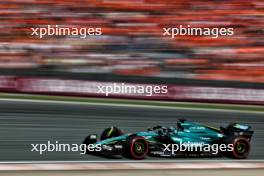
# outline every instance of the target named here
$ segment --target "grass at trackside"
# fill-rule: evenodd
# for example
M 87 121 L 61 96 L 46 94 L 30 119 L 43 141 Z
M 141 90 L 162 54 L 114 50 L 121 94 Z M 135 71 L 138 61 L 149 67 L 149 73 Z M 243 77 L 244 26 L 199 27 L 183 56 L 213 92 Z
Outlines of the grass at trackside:
M 230 110 L 249 111 L 253 111 L 264 112 L 264 106 L 246 105 L 223 104 L 207 103 L 200 103 L 178 102 L 161 101 L 141 100 L 120 99 L 104 98 L 85 98 L 79 97 L 57 96 L 40 95 L 22 94 L 14 94 L 0 93 L 0 98 L 13 99 L 19 99 L 40 100 L 62 101 L 72 102 L 93 103 L 115 104 L 130 105 L 147 105 L 151 106 L 168 107 L 190 108 L 207 109 L 219 109 Z

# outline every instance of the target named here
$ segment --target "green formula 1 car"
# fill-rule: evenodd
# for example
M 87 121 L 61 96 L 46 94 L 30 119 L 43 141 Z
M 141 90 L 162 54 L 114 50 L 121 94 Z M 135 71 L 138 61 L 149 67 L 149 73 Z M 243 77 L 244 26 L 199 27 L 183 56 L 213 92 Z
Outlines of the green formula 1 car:
M 114 156 L 120 156 L 133 159 L 144 159 L 147 155 L 162 157 L 211 157 L 220 156 L 238 159 L 244 159 L 248 157 L 250 150 L 250 143 L 253 132 L 250 126 L 236 123 L 232 123 L 225 127 L 216 128 L 209 126 L 180 119 L 175 125 L 175 127 L 170 127 L 156 126 L 145 131 L 133 133 L 128 133 L 126 134 L 116 127 L 111 127 L 104 130 L 101 135 L 100 139 L 98 139 L 97 135 L 91 135 L 87 136 L 83 143 L 87 145 L 93 144 L 94 145 L 100 146 L 100 150 L 94 151 L 87 151 L 87 154 L 91 154 L 105 156 L 109 157 Z

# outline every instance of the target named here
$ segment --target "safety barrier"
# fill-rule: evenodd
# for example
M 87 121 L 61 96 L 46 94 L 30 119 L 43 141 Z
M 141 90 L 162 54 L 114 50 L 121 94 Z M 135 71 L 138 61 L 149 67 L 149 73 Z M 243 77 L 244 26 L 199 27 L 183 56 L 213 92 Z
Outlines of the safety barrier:
M 164 86 L 166 87 L 167 91 L 160 93 L 152 93 L 150 96 L 145 93 L 127 93 L 121 92 L 109 93 L 107 97 L 121 98 L 125 98 L 157 100 L 184 101 L 207 102 L 229 103 L 246 104 L 264 104 L 264 89 L 242 88 L 220 87 L 193 86 L 173 85 L 166 85 L 144 84 L 124 83 L 127 86 L 137 86 L 146 90 L 147 87 Z M 76 96 L 99 97 L 106 97 L 105 93 L 99 91 L 100 87 L 104 87 L 113 86 L 113 82 L 86 81 L 78 80 L 72 80 L 49 78 L 27 77 L 5 76 L 0 76 L 0 92 L 27 93 L 36 94 L 55 95 Z M 122 83 L 115 83 L 121 85 Z

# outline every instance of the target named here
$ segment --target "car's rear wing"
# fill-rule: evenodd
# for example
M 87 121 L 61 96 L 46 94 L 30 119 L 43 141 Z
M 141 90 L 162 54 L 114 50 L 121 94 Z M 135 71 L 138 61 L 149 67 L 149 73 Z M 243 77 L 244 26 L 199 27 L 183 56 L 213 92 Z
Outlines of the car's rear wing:
M 224 134 L 229 135 L 242 136 L 246 138 L 251 138 L 254 132 L 254 131 L 250 130 L 252 129 L 251 126 L 243 124 L 235 123 L 230 123 L 227 127 L 223 128 L 225 127 L 220 127 L 221 130 Z

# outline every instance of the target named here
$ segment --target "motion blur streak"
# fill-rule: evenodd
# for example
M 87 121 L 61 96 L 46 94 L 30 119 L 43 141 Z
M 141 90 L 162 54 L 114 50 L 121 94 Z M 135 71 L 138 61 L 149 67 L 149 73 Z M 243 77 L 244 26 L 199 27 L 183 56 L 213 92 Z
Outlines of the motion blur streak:
M 264 82 L 264 63 L 263 56 L 264 52 L 263 33 L 264 22 L 263 9 L 263 0 L 195 0 L 111 0 L 26 0 L 0 0 L 0 68 L 11 69 L 33 69 L 37 71 L 41 68 L 49 71 L 53 70 L 70 72 L 89 73 L 101 73 L 125 75 L 140 75 L 158 77 L 174 77 L 211 80 L 230 80 L 252 82 Z M 43 27 L 47 25 L 56 25 L 80 28 L 85 27 L 102 28 L 103 36 L 90 36 L 85 39 L 81 39 L 77 36 L 52 36 L 41 39 L 31 35 L 31 28 Z M 203 28 L 234 28 L 234 36 L 222 36 L 216 39 L 207 36 L 178 36 L 174 39 L 162 36 L 163 28 L 173 28 L 181 25 Z
M 85 105 L 72 104 L 48 103 L 4 101 L 0 101 L 0 137 L 1 141 L 0 150 L 0 161 L 81 161 L 90 160 L 88 161 L 105 160 L 104 158 L 88 155 L 81 155 L 77 152 L 54 152 L 44 155 L 40 155 L 35 152 L 31 152 L 31 143 L 42 143 L 49 140 L 54 141 L 58 140 L 62 143 L 82 143 L 84 139 L 88 134 L 101 133 L 102 129 L 114 125 L 119 127 L 126 132 L 132 132 L 144 130 L 151 126 L 159 125 L 168 126 L 176 125 L 177 118 L 185 118 L 191 120 L 216 126 L 224 125 L 236 121 L 247 124 L 252 125 L 255 133 L 252 139 L 252 148 L 251 153 L 248 159 L 264 159 L 263 147 L 264 137 L 263 124 L 264 126 L 264 115 L 247 112 L 223 112 L 219 111 L 183 110 L 144 108 L 107 106 Z M 150 157 L 148 159 L 158 159 Z

